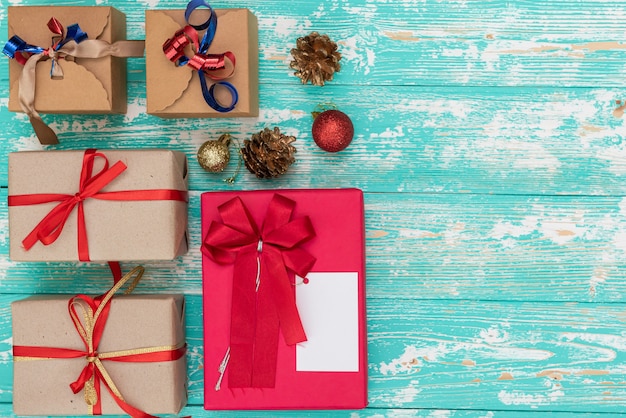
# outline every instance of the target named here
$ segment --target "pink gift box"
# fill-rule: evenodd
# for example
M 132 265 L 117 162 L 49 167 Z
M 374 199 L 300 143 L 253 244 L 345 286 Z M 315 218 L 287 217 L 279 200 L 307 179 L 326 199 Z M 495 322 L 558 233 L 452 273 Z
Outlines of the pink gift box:
M 367 357 L 365 291 L 365 245 L 363 193 L 357 189 L 324 189 L 320 190 L 274 190 L 231 192 L 210 192 L 202 194 L 202 233 L 205 240 L 211 224 L 223 222 L 218 207 L 239 198 L 260 230 L 270 204 L 276 195 L 295 201 L 290 219 L 295 220 L 308 216 L 315 235 L 297 246 L 315 257 L 316 261 L 305 278 L 289 276 L 298 310 L 307 338 L 306 342 L 287 346 L 282 331 L 278 338 L 278 346 L 275 387 L 229 388 L 229 368 L 233 368 L 232 358 L 222 376 L 218 391 L 216 386 L 221 374 L 219 369 L 231 344 L 231 314 L 234 264 L 219 264 L 205 253 L 203 257 L 203 278 L 205 381 L 205 409 L 351 409 L 364 408 L 367 403 Z M 263 286 L 266 279 L 261 275 L 259 286 Z

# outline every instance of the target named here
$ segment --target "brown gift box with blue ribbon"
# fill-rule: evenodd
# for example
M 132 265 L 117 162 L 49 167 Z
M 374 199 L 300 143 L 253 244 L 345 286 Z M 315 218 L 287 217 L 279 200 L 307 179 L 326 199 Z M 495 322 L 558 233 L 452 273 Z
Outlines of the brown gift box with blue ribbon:
M 104 322 L 99 341 L 93 343 L 93 349 L 86 348 L 92 340 L 85 300 L 96 301 L 84 295 L 75 296 L 67 295 L 31 296 L 12 303 L 14 366 L 13 403 L 17 415 L 55 415 L 120 414 L 139 410 L 147 413 L 177 414 L 187 402 L 187 375 L 184 318 L 184 299 L 182 295 L 129 295 L 115 296 L 110 299 L 106 316 L 99 316 Z M 72 308 L 80 324 L 73 323 Z
M 185 10 L 147 10 L 145 14 L 146 20 L 146 79 L 147 113 L 165 118 L 224 117 L 239 117 L 258 116 L 258 39 L 257 18 L 247 9 L 214 9 L 217 20 L 217 29 L 214 37 L 208 48 L 209 58 L 214 58 L 212 54 L 232 53 L 236 61 L 232 75 L 227 74 L 223 81 L 231 84 L 237 90 L 238 100 L 232 111 L 219 111 L 209 105 L 204 98 L 197 70 L 191 65 L 177 65 L 169 59 L 164 52 L 164 45 L 186 26 Z M 227 106 L 232 102 L 232 94 L 227 89 L 219 86 L 213 90 L 218 103 Z M 210 77 L 223 75 L 232 69 L 232 62 L 225 62 L 227 68 L 205 71 L 208 89 L 216 83 Z M 190 23 L 195 23 L 209 19 L 209 9 L 202 7 L 194 10 Z M 192 43 L 184 48 L 185 55 L 193 62 L 195 58 L 201 58 L 192 47 Z M 198 30 L 197 35 L 202 39 L 205 30 Z
M 95 113 L 99 114 L 124 113 L 127 107 L 126 60 L 123 56 L 143 56 L 143 41 L 126 41 L 126 19 L 124 14 L 112 7 L 98 6 L 89 7 L 63 6 L 10 6 L 8 10 L 8 32 L 9 38 L 16 35 L 26 43 L 44 50 L 41 58 L 36 61 L 34 86 L 34 110 L 43 113 L 65 113 L 74 114 Z M 67 39 L 68 27 L 77 23 L 81 30 L 88 35 L 86 40 L 104 41 L 106 44 L 99 45 L 100 52 L 95 52 L 92 47 L 85 51 L 86 42 L 78 42 L 74 57 L 67 54 L 67 47 L 57 51 L 58 59 L 51 59 L 55 43 Z M 9 63 L 9 79 L 10 85 L 9 110 L 15 112 L 25 111 L 20 104 L 20 81 L 25 65 L 12 58 Z M 37 132 L 42 143 L 56 143 L 56 137 L 41 135 Z M 77 57 L 87 54 L 105 55 L 98 58 Z M 56 19 L 56 24 L 50 24 L 52 18 Z M 61 34 L 54 33 L 54 28 Z M 26 58 L 29 54 L 24 55 L 17 53 Z

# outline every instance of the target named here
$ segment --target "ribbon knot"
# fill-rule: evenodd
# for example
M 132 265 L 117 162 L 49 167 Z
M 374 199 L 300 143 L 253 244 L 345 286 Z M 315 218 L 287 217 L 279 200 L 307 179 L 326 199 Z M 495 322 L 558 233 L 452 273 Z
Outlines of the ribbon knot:
M 305 277 L 315 262 L 315 258 L 299 246 L 316 236 L 309 217 L 291 218 L 296 202 L 276 193 L 270 203 L 260 232 L 252 217 L 240 198 L 236 197 L 221 205 L 218 209 L 222 222 L 211 222 L 202 246 L 203 253 L 216 262 L 222 264 L 234 263 L 230 342 L 229 387 L 274 387 L 275 382 L 279 329 L 287 345 L 293 345 L 307 340 L 295 302 L 293 286 L 289 276 L 295 274 Z
M 208 50 L 215 36 L 217 29 L 217 17 L 210 5 L 203 0 L 193 0 L 188 3 L 185 13 L 185 18 L 188 24 L 184 28 L 177 31 L 172 38 L 165 41 L 163 48 L 165 56 L 177 66 L 188 66 L 194 69 L 198 74 L 204 99 L 209 106 L 219 112 L 228 112 L 234 109 L 238 101 L 238 94 L 236 88 L 230 83 L 222 80 L 231 77 L 234 72 L 236 63 L 235 55 L 229 51 L 219 54 L 209 54 Z M 210 14 L 208 20 L 200 25 L 193 25 L 189 23 L 192 12 L 200 6 L 208 7 Z M 228 90 L 232 99 L 230 105 L 224 106 L 217 101 L 214 91 L 216 86 L 222 86 Z M 231 71 L 225 74 L 214 74 L 213 71 L 225 69 L 227 59 L 231 64 Z M 194 54 L 191 58 L 187 57 L 184 50 L 189 45 L 193 46 Z M 198 31 L 207 29 L 201 41 L 199 38 Z M 216 82 L 208 87 L 206 77 Z
M 55 59 L 67 53 L 61 48 L 73 40 L 77 44 L 82 42 L 88 38 L 88 36 L 77 23 L 69 26 L 66 33 L 64 26 L 53 16 L 49 21 L 47 25 L 49 29 L 53 34 L 51 46 L 46 48 L 39 46 L 29 44 L 17 35 L 12 36 L 3 48 L 3 53 L 12 59 L 17 59 L 15 60 L 24 66 L 30 58 L 37 55 L 41 55 L 38 60 L 44 57 L 49 57 Z

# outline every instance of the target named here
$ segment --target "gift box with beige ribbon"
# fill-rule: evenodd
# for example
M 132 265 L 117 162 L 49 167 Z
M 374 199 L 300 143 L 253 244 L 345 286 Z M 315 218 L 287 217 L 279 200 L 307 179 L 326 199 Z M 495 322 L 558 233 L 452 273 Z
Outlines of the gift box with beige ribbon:
M 111 7 L 98 6 L 90 7 L 60 6 L 13 6 L 8 8 L 8 24 L 9 40 L 2 51 L 10 57 L 9 70 L 10 85 L 9 106 L 10 111 L 27 113 L 42 144 L 58 142 L 55 133 L 42 122 L 39 113 L 63 113 L 74 114 L 95 113 L 99 114 L 125 113 L 127 106 L 126 57 L 143 56 L 144 41 L 126 41 L 126 15 Z

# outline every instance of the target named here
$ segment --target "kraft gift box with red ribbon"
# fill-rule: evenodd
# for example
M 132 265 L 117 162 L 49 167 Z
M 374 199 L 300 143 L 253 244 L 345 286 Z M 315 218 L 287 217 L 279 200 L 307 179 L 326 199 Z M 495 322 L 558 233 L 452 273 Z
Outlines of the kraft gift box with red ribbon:
M 367 376 L 364 217 L 363 193 L 356 189 L 274 190 L 231 192 L 206 192 L 201 196 L 203 273 L 205 408 L 213 410 L 236 409 L 363 409 L 367 403 Z
M 42 143 L 57 143 L 56 135 L 40 119 L 38 113 L 124 113 L 127 107 L 126 74 L 126 57 L 143 56 L 144 41 L 126 41 L 126 19 L 124 14 L 112 7 L 98 6 L 91 7 L 61 6 L 9 6 L 8 11 L 8 30 L 10 39 L 3 49 L 4 53 L 12 58 L 9 63 L 9 110 L 15 112 L 27 112 Z
M 19 415 L 91 415 L 127 413 L 133 417 L 148 418 L 154 413 L 177 414 L 186 403 L 186 353 L 184 319 L 184 299 L 182 295 L 128 295 L 114 296 L 116 292 L 121 292 L 127 281 L 139 279 L 144 270 L 139 266 L 127 274 L 105 294 L 95 298 L 83 295 L 69 296 L 34 296 L 12 303 L 14 373 L 13 398 L 14 412 Z
M 123 150 L 99 150 L 89 149 L 84 151 L 28 151 L 9 154 L 8 206 L 9 224 L 10 258 L 17 261 L 113 261 L 136 260 L 170 260 L 187 251 L 187 161 L 184 153 L 161 149 Z
M 247 9 L 213 9 L 203 0 L 191 0 L 185 10 L 146 10 L 146 85 L 147 113 L 166 118 L 199 117 L 245 117 L 258 115 L 258 41 L 256 17 Z

